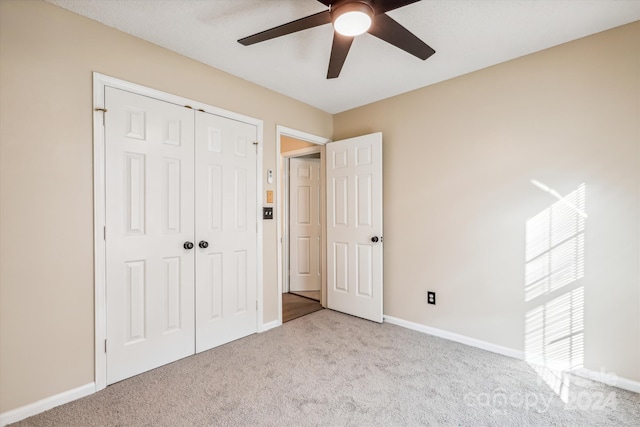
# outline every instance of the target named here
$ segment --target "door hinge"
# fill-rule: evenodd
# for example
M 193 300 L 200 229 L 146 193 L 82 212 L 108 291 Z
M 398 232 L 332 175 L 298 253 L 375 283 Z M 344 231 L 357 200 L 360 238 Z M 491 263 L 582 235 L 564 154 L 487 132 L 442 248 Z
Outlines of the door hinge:
M 256 299 L 256 311 L 258 308 L 258 302 Z
M 103 227 L 103 240 L 107 241 L 106 240 L 106 227 L 107 226 Z
M 105 113 L 109 111 L 105 108 L 94 108 L 94 111 L 98 112 L 102 112 L 103 114 L 103 128 L 105 125 L 106 119 L 106 115 Z
M 105 338 L 104 343 L 104 351 L 106 354 L 107 350 L 107 341 Z

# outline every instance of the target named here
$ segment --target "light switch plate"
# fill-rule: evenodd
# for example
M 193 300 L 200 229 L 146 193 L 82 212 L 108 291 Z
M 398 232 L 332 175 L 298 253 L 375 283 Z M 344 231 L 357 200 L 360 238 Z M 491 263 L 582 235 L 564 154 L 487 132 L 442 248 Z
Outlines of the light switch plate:
M 269 220 L 273 219 L 273 208 L 271 207 L 263 207 L 263 219 L 265 220 Z

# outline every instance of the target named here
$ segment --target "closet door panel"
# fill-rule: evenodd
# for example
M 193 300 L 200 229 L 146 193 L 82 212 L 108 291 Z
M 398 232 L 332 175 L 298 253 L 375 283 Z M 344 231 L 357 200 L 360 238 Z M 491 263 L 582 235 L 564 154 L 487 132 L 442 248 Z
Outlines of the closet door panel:
M 208 113 L 196 112 L 196 162 L 195 176 L 196 188 L 195 207 L 196 239 L 198 243 L 196 250 L 196 351 L 202 351 L 257 332 L 257 205 L 256 182 L 257 150 L 254 143 L 257 139 L 257 130 L 255 126 Z
M 107 86 L 105 90 L 105 106 L 108 111 L 105 122 L 106 173 L 107 383 L 110 384 L 192 354 L 195 350 L 194 307 L 194 251 L 183 248 L 184 242 L 194 240 L 194 136 L 193 111 L 168 103 Z

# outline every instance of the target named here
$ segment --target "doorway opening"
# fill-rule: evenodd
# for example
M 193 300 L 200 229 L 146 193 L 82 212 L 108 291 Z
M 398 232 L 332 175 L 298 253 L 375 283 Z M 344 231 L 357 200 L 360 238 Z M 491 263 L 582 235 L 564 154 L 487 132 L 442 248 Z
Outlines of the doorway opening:
M 318 152 L 310 154 L 287 158 L 284 163 L 288 163 L 288 172 L 285 176 L 285 198 L 288 202 L 288 233 L 289 258 L 288 281 L 285 275 L 284 291 L 316 301 L 320 304 L 321 296 L 321 282 L 323 274 L 321 257 L 322 251 L 322 223 L 324 216 L 321 210 L 321 182 L 323 175 L 320 169 L 321 156 Z M 302 143 L 307 144 L 312 148 L 311 144 L 290 138 L 282 139 L 288 143 L 296 146 Z M 288 153 L 283 145 L 282 151 L 283 156 Z
M 278 125 L 277 130 L 278 171 L 277 178 L 277 201 L 278 266 L 279 324 L 321 309 L 326 306 L 326 243 L 324 167 L 324 145 L 330 140 Z

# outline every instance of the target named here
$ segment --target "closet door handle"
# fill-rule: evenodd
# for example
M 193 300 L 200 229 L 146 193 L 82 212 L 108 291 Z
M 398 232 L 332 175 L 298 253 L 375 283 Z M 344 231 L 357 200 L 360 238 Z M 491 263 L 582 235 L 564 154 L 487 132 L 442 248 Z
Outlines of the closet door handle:
M 191 242 L 188 241 L 183 244 L 184 249 L 189 250 L 193 249 L 194 245 L 192 242 Z
M 199 243 L 199 247 L 203 249 L 206 249 L 208 246 L 208 242 L 206 241 L 200 241 Z

